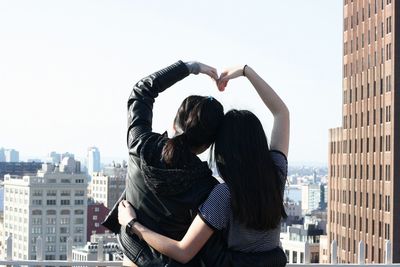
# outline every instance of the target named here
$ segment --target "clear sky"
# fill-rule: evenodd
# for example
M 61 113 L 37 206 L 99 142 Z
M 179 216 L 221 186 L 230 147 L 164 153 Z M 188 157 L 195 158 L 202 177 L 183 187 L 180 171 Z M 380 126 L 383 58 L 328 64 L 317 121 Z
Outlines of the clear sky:
M 207 0 L 199 1 L 69 0 L 60 1 L 48 0 L 0 0 L 0 147 L 19 149 L 22 158 L 45 156 L 49 151 L 71 152 L 84 157 L 89 146 L 98 146 L 103 157 L 122 159 L 127 156 L 126 141 L 126 102 L 133 84 L 141 78 L 180 59 L 185 61 L 196 60 L 213 66 L 220 70 L 229 65 L 249 64 L 277 91 L 287 104 L 291 113 L 291 137 L 289 157 L 290 162 L 313 162 L 326 163 L 328 158 L 328 130 L 341 124 L 342 66 L 342 1 L 301 0 L 215 1 Z M 165 92 L 156 100 L 154 114 L 154 130 L 159 131 L 170 129 L 174 115 L 181 101 L 189 94 L 212 95 L 221 101 L 226 109 L 235 108 L 251 110 L 260 118 L 268 135 L 271 129 L 272 118 L 248 82 L 243 78 L 230 82 L 225 93 L 220 93 L 208 77 L 199 75 L 189 77 Z

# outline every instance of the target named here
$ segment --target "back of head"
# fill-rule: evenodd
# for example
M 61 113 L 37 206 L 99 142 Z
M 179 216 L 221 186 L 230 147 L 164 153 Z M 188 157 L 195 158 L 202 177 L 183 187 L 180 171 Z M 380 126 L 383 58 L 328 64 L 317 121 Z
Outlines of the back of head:
M 231 201 L 234 218 L 249 228 L 259 230 L 267 230 L 276 228 L 279 224 L 282 217 L 287 217 L 283 205 L 283 184 L 278 176 L 270 154 L 269 148 L 266 136 L 261 123 L 255 115 L 249 111 L 244 111 L 232 110 L 226 114 L 222 123 L 215 141 L 214 156 L 219 174 L 229 187 L 231 194 Z
M 197 96 L 189 96 L 184 100 L 179 108 L 174 121 L 175 130 L 180 134 L 167 141 L 162 153 L 164 162 L 170 167 L 179 168 L 185 167 L 194 151 L 200 148 L 210 146 L 214 141 L 220 124 L 224 116 L 223 107 L 219 101 L 211 97 Z

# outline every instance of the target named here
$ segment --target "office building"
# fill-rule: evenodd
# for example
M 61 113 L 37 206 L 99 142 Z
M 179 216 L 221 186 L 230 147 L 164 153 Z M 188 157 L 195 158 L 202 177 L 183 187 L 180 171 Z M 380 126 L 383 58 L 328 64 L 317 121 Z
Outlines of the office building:
M 286 231 L 281 232 L 281 240 L 282 246 L 286 254 L 289 263 L 318 263 L 319 261 L 320 247 L 319 240 L 320 236 L 324 234 L 324 230 L 319 227 L 319 222 L 314 218 L 307 216 L 306 215 L 304 224 L 298 225 L 287 226 Z
M 303 215 L 308 214 L 315 210 L 316 210 L 320 207 L 321 197 L 321 189 L 319 184 L 310 184 L 301 186 L 302 198 L 301 204 L 302 206 Z
M 89 183 L 88 190 L 88 196 L 92 198 L 95 202 L 99 203 L 103 203 L 107 208 L 111 209 L 117 201 L 121 195 L 125 188 L 126 180 L 127 170 L 126 166 L 122 166 L 119 164 L 115 164 L 117 165 L 105 167 L 103 171 L 99 173 L 93 173 L 92 179 Z
M 109 209 L 105 207 L 103 203 L 97 203 L 92 201 L 92 199 L 89 199 L 88 203 L 87 216 L 87 235 L 86 240 L 89 241 L 91 236 L 97 234 L 104 234 L 109 232 L 109 230 L 100 224 L 102 223 L 109 212 Z
M 13 237 L 12 249 L 13 259 L 30 260 L 36 259 L 37 239 L 42 238 L 43 260 L 66 260 L 67 254 L 67 238 L 71 236 L 74 246 L 83 246 L 86 242 L 87 208 L 87 179 L 85 174 L 79 173 L 79 164 L 70 158 L 65 158 L 59 167 L 49 163 L 43 165 L 35 176 L 19 176 L 5 175 L 4 180 L 5 201 L 4 206 L 4 230 L 3 241 L 9 236 Z
M 87 153 L 87 165 L 88 173 L 91 177 L 95 172 L 100 172 L 101 168 L 100 153 L 97 147 L 89 147 Z
M 5 149 L 4 151 L 5 157 L 5 161 L 8 162 L 19 162 L 19 152 L 13 149 Z
M 343 48 L 343 84 L 342 127 L 330 129 L 329 160 L 328 243 L 336 239 L 338 246 L 338 263 L 356 263 L 358 258 L 358 245 L 361 240 L 365 243 L 365 263 L 384 263 L 385 241 L 390 239 L 392 247 L 393 262 L 400 263 L 400 143 L 398 139 L 400 135 L 399 113 L 400 103 L 400 67 L 399 63 L 400 35 L 400 3 L 393 0 L 344 0 Z

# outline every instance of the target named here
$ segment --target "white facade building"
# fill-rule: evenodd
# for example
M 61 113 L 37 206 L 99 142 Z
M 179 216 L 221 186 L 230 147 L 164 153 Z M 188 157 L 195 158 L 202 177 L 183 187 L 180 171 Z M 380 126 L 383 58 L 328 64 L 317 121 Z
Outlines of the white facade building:
M 319 184 L 309 184 L 307 185 L 302 185 L 302 207 L 303 215 L 304 215 L 318 209 L 321 199 L 321 189 Z
M 72 250 L 72 260 L 76 262 L 77 261 L 98 261 L 98 253 L 99 243 L 95 242 L 87 242 L 86 246 L 77 247 Z M 122 261 L 122 256 L 119 252 L 118 244 L 116 240 L 115 242 L 111 242 L 105 243 L 100 242 L 100 246 L 102 246 L 103 255 L 102 256 L 104 260 L 109 261 Z
M 99 173 L 93 173 L 92 178 L 88 186 L 88 196 L 92 198 L 94 202 L 103 203 L 106 208 L 112 208 L 119 198 L 124 190 L 126 185 L 126 180 L 127 170 L 126 166 L 122 166 L 118 164 L 117 165 L 104 168 L 103 172 Z
M 286 232 L 281 233 L 281 241 L 283 249 L 286 254 L 288 259 L 288 263 L 303 263 L 307 262 L 314 263 L 318 263 L 320 250 L 319 237 L 323 232 L 323 231 L 312 226 L 308 226 L 306 229 L 303 225 L 294 225 L 292 226 L 288 226 Z
M 36 259 L 36 244 L 38 237 L 42 238 L 43 260 L 66 260 L 67 252 L 67 238 L 71 237 L 74 246 L 81 246 L 85 244 L 86 238 L 87 212 L 87 179 L 85 174 L 79 173 L 79 165 L 72 159 L 65 158 L 59 169 L 52 164 L 43 164 L 42 170 L 38 171 L 37 176 L 17 176 L 5 175 L 4 184 L 5 193 L 4 212 L 4 230 L 3 241 L 9 236 L 13 237 L 12 249 L 13 259 L 30 260 Z
M 90 147 L 88 148 L 87 157 L 87 164 L 88 174 L 91 175 L 96 172 L 100 172 L 101 168 L 100 153 L 97 147 Z

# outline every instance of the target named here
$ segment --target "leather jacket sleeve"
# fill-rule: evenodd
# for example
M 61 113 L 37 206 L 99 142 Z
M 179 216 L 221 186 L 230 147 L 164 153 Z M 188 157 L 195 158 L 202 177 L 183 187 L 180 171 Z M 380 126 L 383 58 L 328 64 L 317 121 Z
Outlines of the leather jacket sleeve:
M 140 148 L 147 135 L 152 132 L 153 104 L 158 94 L 189 75 L 189 69 L 181 60 L 144 78 L 135 84 L 128 101 L 128 122 L 127 143 L 130 154 L 139 155 L 140 153 Z

